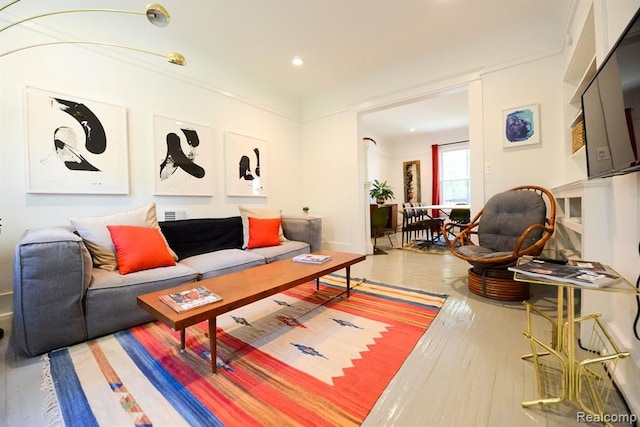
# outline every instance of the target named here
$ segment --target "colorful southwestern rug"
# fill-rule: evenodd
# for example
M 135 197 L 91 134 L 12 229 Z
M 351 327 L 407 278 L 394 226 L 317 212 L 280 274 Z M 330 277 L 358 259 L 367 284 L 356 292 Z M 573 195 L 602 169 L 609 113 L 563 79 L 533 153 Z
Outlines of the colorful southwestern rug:
M 50 353 L 45 358 L 43 388 L 50 392 L 44 414 L 53 424 L 114 426 L 191 425 L 203 426 L 272 425 L 344 426 L 361 424 L 445 302 L 447 296 L 352 278 L 351 298 L 346 298 L 343 277 L 323 276 L 319 292 L 313 281 L 218 317 L 217 344 L 220 357 L 218 375 L 212 376 L 206 322 L 187 329 L 186 351 L 179 351 L 180 334 L 157 322 L 150 323 Z

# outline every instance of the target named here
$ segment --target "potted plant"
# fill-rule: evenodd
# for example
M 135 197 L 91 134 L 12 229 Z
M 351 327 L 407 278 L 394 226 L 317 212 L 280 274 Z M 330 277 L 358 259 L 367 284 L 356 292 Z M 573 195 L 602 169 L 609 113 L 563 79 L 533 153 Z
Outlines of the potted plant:
M 309 207 L 307 206 L 303 206 L 303 208 L 302 209 L 304 214 L 308 214 L 309 212 Z
M 378 204 L 380 205 L 384 204 L 386 200 L 395 199 L 394 193 L 391 187 L 388 185 L 386 180 L 381 182 L 376 179 L 374 179 L 372 186 L 370 190 L 370 197 L 375 199 Z

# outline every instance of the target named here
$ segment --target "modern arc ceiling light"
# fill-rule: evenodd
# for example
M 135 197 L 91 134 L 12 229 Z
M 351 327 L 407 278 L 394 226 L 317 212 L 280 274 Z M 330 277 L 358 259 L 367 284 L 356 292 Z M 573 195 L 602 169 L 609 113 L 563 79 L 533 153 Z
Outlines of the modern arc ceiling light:
M 166 27 L 170 21 L 170 17 L 167 11 L 163 6 L 154 3 L 147 6 L 145 11 L 143 12 L 115 9 L 74 9 L 48 12 L 28 17 L 12 23 L 0 29 L 0 32 L 29 21 L 49 16 L 72 13 L 87 12 L 98 12 L 119 13 L 139 15 L 146 15 L 149 22 L 158 27 Z M 0 11 L 16 3 L 21 0 L 17 0 L 0 8 Z
M 152 24 L 158 27 L 166 27 L 170 21 L 170 16 L 168 12 L 162 5 L 156 3 L 152 3 L 147 5 L 144 12 L 115 9 L 74 9 L 55 11 L 40 14 L 25 18 L 0 28 L 0 33 L 15 26 L 37 19 L 54 15 L 83 12 L 96 12 L 119 13 L 141 15 L 145 15 L 148 21 Z M 41 43 L 17 48 L 0 54 L 1 57 L 17 52 L 35 47 L 52 45 L 67 44 L 79 44 L 107 46 L 121 48 L 163 57 L 170 63 L 183 66 L 187 63 L 184 56 L 176 52 L 172 52 L 166 55 L 128 46 L 96 41 L 71 41 L 64 41 L 45 43 Z M 0 12 L 12 5 L 22 0 L 15 0 L 5 5 L 0 7 Z
M 165 27 L 169 24 L 170 20 L 170 16 L 167 10 L 161 5 L 155 3 L 151 3 L 146 8 L 146 16 L 149 21 L 153 24 L 159 27 Z
M 186 60 L 184 56 L 176 52 L 171 52 L 165 55 L 129 46 L 109 43 L 90 41 L 59 41 L 57 42 L 52 42 L 36 44 L 17 48 L 0 54 L 0 58 L 7 55 L 24 50 L 42 46 L 46 46 L 68 44 L 75 44 L 94 45 L 111 47 L 125 49 L 148 54 L 165 58 L 166 61 L 172 64 L 182 66 L 186 65 Z

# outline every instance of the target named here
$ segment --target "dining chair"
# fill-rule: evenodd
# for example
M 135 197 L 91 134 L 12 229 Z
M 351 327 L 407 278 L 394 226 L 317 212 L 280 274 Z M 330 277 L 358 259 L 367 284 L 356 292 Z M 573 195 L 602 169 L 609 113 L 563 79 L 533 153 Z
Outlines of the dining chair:
M 377 247 L 377 238 L 386 234 L 392 247 L 394 246 L 388 233 L 385 232 L 389 218 L 390 214 L 390 207 L 384 206 L 380 206 L 373 212 L 372 216 L 371 223 L 374 239 L 374 254 L 381 253 L 386 253 L 378 248 Z

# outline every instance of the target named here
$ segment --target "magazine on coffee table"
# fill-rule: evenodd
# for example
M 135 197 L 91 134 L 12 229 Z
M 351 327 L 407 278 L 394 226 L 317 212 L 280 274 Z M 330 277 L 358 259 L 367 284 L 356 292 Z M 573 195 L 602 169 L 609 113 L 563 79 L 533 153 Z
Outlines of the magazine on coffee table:
M 306 254 L 302 254 L 292 258 L 294 262 L 306 263 L 315 264 L 321 264 L 328 261 L 332 258 L 330 255 Z
M 541 278 L 553 281 L 559 281 L 592 288 L 598 288 L 608 286 L 619 281 L 620 277 L 609 270 L 603 265 L 599 263 L 579 260 L 568 260 L 566 264 L 561 264 L 540 260 L 533 259 L 533 260 L 507 268 L 511 271 L 527 276 Z
M 216 294 L 201 286 L 174 293 L 172 293 L 160 296 L 161 301 L 162 301 L 174 310 L 179 313 L 198 307 L 220 301 L 222 298 Z

